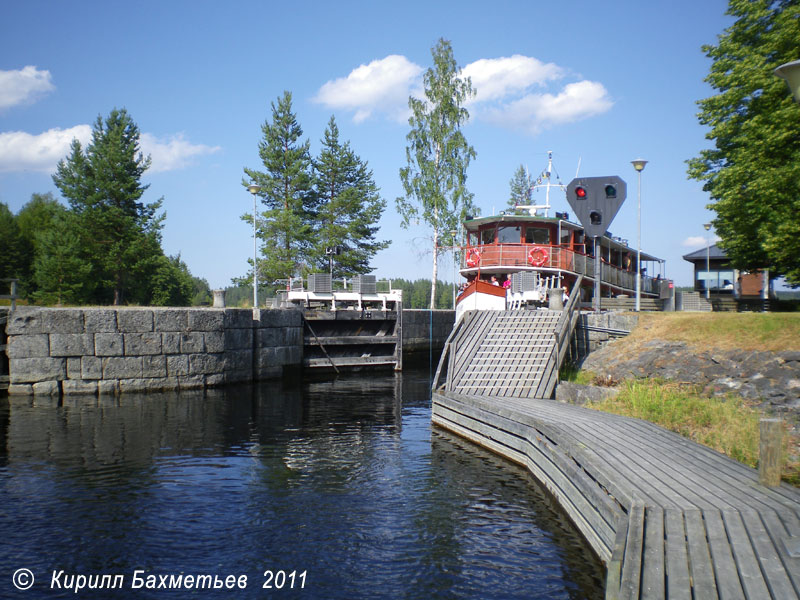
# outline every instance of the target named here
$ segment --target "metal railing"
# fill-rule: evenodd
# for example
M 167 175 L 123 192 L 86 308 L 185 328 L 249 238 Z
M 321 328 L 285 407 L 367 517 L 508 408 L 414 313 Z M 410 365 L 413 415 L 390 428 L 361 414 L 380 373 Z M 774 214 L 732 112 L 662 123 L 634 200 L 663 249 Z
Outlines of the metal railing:
M 508 267 L 512 268 L 529 267 L 567 271 L 584 276 L 593 281 L 594 275 L 595 258 L 571 249 L 555 246 L 536 244 L 506 244 L 466 246 L 462 253 L 461 268 Z M 601 258 L 601 282 L 622 289 L 635 290 L 636 273 L 605 262 Z M 642 275 L 641 289 L 643 293 L 658 294 L 660 279 Z M 469 262 L 475 260 L 475 251 L 479 257 L 479 262 L 474 265 Z

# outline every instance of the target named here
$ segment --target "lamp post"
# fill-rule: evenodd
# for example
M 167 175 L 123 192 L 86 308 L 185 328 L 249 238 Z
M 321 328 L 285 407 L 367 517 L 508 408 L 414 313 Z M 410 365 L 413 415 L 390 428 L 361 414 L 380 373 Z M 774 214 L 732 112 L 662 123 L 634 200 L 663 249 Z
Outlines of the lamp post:
M 455 311 L 456 303 L 456 240 L 457 230 L 451 230 L 450 233 L 452 239 L 453 263 L 453 308 Z
M 253 227 L 254 243 L 253 256 L 254 260 L 253 265 L 253 309 L 256 309 L 258 304 L 257 299 L 257 207 L 256 203 L 257 199 L 257 195 L 261 190 L 261 186 L 255 184 L 251 184 L 246 188 L 253 196 Z
M 705 287 L 705 295 L 707 300 L 711 299 L 710 298 L 710 237 L 709 232 L 711 227 L 711 223 L 705 223 L 704 227 L 706 231 L 707 243 L 706 278 Z
M 648 161 L 640 158 L 630 161 L 638 174 L 638 191 L 637 214 L 637 256 L 636 279 L 635 311 L 640 312 L 641 286 L 641 174 Z
M 796 60 L 791 62 L 783 64 L 774 70 L 775 75 L 782 78 L 786 81 L 788 86 L 796 101 L 800 104 L 800 60 Z

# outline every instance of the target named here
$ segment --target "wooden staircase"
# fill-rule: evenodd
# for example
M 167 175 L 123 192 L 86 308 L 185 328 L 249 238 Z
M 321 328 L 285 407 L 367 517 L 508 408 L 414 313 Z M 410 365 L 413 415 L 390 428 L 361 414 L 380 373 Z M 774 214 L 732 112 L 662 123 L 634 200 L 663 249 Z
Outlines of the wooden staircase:
M 470 311 L 457 323 L 446 344 L 434 380 L 434 389 L 444 384 L 444 390 L 462 394 L 501 397 L 532 398 L 551 398 L 557 382 L 559 368 L 569 348 L 569 342 L 578 317 L 575 307 L 578 294 L 573 293 L 563 310 L 548 310 Z M 580 279 L 575 285 L 580 286 Z

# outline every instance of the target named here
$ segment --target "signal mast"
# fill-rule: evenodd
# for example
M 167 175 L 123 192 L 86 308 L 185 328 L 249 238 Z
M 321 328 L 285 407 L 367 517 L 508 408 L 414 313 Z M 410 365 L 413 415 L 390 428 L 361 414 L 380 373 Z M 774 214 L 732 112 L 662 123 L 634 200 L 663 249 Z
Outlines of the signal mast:
M 554 184 L 551 179 L 552 169 L 552 151 L 548 151 L 548 165 L 546 170 L 540 174 L 536 181 L 531 187 L 532 192 L 544 188 L 546 191 L 545 204 L 516 205 L 514 209 L 527 210 L 531 216 L 537 216 L 537 210 L 544 210 L 544 217 L 549 217 L 549 211 L 551 207 L 550 200 L 550 190 L 552 186 L 565 192 L 566 188 L 560 181 Z

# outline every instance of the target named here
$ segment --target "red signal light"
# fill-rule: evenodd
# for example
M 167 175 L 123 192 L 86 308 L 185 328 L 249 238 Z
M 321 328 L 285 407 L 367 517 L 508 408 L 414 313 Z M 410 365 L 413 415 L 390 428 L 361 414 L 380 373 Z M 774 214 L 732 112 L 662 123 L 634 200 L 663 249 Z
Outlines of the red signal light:
M 587 196 L 587 192 L 585 188 L 581 186 L 577 186 L 575 189 L 575 194 L 578 199 L 585 199 Z

